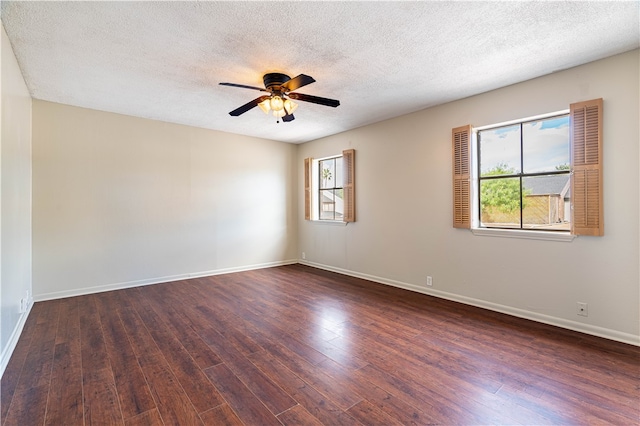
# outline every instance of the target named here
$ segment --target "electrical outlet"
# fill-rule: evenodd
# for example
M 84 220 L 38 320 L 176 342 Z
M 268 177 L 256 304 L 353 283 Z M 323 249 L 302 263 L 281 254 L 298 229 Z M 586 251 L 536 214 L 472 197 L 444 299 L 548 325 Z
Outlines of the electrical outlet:
M 20 299 L 19 313 L 26 313 L 33 302 L 33 299 L 31 295 L 31 291 L 27 289 L 26 293 L 26 297 Z
M 431 276 L 427 276 L 426 285 L 428 286 L 432 286 L 433 284 L 432 278 Z
M 306 259 L 306 253 L 304 252 L 302 252 L 302 258 L 303 260 Z
M 587 317 L 588 315 L 588 304 L 586 303 L 581 302 L 577 302 L 577 315 Z

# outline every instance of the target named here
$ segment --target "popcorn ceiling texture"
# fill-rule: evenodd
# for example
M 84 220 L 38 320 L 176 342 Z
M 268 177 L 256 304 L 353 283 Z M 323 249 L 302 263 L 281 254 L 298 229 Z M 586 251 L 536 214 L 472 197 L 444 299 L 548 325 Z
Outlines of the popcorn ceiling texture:
M 168 2 L 1 2 L 1 17 L 32 97 L 37 99 L 293 143 L 304 142 L 544 75 L 639 47 L 639 2 Z M 262 75 L 267 72 L 282 72 L 293 77 L 304 72 L 317 80 L 298 92 L 341 100 L 341 106 L 334 108 L 301 102 L 294 122 L 276 124 L 276 119 L 256 108 L 239 117 L 229 117 L 228 112 L 263 94 L 257 91 L 221 86 L 218 82 L 230 82 L 262 87 Z

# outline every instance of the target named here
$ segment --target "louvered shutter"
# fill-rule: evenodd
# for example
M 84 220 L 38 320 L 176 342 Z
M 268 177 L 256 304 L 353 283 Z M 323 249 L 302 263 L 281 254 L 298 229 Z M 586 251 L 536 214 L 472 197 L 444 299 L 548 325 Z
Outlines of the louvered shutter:
M 343 184 L 344 202 L 344 214 L 343 218 L 344 222 L 355 222 L 355 150 L 353 149 L 343 151 L 343 156 L 344 180 Z
M 311 220 L 311 168 L 312 158 L 304 158 L 304 186 L 305 194 L 304 192 L 305 214 L 305 220 Z
M 570 104 L 571 136 L 571 209 L 572 215 L 571 219 L 572 235 L 604 236 L 603 205 L 602 143 L 602 123 L 603 103 L 601 99 Z
M 471 212 L 470 207 L 471 203 L 470 160 L 471 125 L 468 125 L 452 129 L 453 163 L 453 227 L 458 228 L 465 228 L 469 229 L 471 226 Z

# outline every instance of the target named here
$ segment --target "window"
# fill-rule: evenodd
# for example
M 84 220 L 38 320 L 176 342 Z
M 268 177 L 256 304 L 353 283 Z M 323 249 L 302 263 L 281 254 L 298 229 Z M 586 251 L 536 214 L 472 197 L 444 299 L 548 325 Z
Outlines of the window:
M 477 128 L 475 136 L 470 125 L 452 129 L 453 169 L 453 226 L 459 228 L 499 228 L 500 232 L 529 231 L 558 232 L 566 234 L 599 236 L 604 235 L 602 155 L 602 128 L 603 100 L 598 99 L 570 104 L 569 114 L 557 114 L 496 126 Z
M 344 197 L 342 173 L 343 161 L 342 156 L 318 160 L 318 180 L 319 184 L 318 205 L 319 210 L 318 214 L 319 220 L 337 220 L 342 221 L 344 214 Z
M 305 177 L 305 220 L 355 222 L 355 150 L 344 150 L 342 155 L 315 160 L 310 158 L 304 159 Z
M 493 228 L 530 229 L 568 232 L 570 228 L 570 168 L 569 113 L 496 127 L 485 128 L 476 132 L 477 171 L 474 178 L 477 200 L 479 227 Z

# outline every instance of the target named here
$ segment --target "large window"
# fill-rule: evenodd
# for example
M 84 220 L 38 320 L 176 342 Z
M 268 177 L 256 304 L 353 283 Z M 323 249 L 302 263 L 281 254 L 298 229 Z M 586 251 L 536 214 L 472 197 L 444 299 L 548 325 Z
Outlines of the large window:
M 532 238 L 546 238 L 552 234 L 556 240 L 568 240 L 564 237 L 579 235 L 604 236 L 603 173 L 603 99 L 596 99 L 570 104 L 568 114 L 560 113 L 497 125 L 473 129 L 470 124 L 452 129 L 452 151 L 453 227 L 458 228 L 475 229 L 482 234 L 520 237 L 526 234 Z M 539 233 L 529 232 L 535 230 L 544 231 Z
M 570 228 L 570 146 L 569 113 L 560 115 L 479 130 L 476 135 L 477 151 L 477 199 L 479 226 L 491 228 L 528 229 L 569 232 Z
M 319 159 L 305 158 L 304 163 L 305 205 L 305 219 L 310 220 L 346 222 L 355 222 L 355 150 L 351 149 L 343 151 L 342 155 Z

